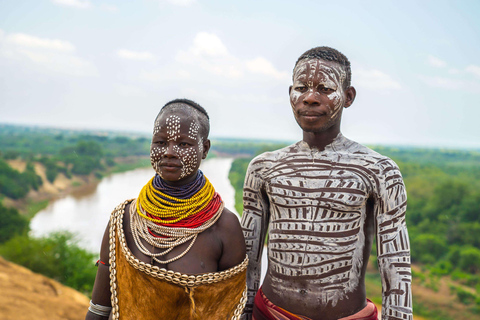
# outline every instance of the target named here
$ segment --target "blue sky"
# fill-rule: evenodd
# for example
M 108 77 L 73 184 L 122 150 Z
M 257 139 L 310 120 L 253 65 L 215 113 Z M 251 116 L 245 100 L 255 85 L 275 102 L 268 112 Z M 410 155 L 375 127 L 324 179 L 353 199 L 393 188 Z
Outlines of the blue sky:
M 445 147 L 480 147 L 480 40 L 480 1 L 245 1 L 166 0 L 115 1 L 89 0 L 1 0 L 0 5 L 0 122 L 72 128 L 117 130 L 150 133 L 155 116 L 162 105 L 175 98 L 190 98 L 204 106 L 211 115 L 211 136 L 266 139 L 299 140 L 302 134 L 291 113 L 288 96 L 292 68 L 299 55 L 313 47 L 323 45 L 334 47 L 344 53 L 352 63 L 352 84 L 357 90 L 357 100 L 343 113 L 342 131 L 346 136 L 361 143 Z

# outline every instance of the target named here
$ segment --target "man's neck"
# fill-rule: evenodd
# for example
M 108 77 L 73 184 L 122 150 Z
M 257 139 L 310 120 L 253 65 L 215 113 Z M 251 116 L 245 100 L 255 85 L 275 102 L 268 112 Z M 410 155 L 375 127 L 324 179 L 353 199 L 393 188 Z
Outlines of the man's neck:
M 327 145 L 331 144 L 338 135 L 340 133 L 340 129 L 335 129 L 337 130 L 329 130 L 322 132 L 303 132 L 303 141 L 307 143 L 308 144 L 310 148 L 315 148 L 319 150 L 319 151 L 323 151 Z

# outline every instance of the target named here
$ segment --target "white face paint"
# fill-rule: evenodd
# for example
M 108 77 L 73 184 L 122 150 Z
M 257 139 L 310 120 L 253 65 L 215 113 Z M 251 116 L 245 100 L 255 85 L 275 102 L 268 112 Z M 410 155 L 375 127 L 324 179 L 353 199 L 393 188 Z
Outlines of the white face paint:
M 198 122 L 185 112 L 177 112 L 176 114 L 166 111 L 159 116 L 155 124 L 151 148 L 151 162 L 154 169 L 162 178 L 168 181 L 178 181 L 191 175 L 197 171 L 201 160 L 204 148 L 203 143 L 203 139 L 200 135 Z
M 345 106 L 346 98 L 343 84 L 346 78 L 346 74 L 342 67 L 335 62 L 325 61 L 317 59 L 307 59 L 299 62 L 294 71 L 292 88 L 290 92 L 290 99 L 296 120 L 303 129 L 307 131 L 322 131 L 328 128 L 337 121 L 341 109 Z

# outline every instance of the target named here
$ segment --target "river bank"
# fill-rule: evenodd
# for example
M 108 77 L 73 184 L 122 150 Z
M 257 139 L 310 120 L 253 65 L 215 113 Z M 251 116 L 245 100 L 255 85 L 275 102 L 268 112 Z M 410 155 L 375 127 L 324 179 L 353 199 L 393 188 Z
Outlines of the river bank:
M 60 172 L 52 183 L 47 179 L 45 166 L 38 162 L 34 162 L 34 168 L 36 173 L 42 180 L 42 184 L 38 190 L 30 190 L 26 197 L 20 199 L 12 199 L 7 197 L 3 198 L 3 204 L 7 207 L 11 207 L 17 209 L 21 214 L 30 220 L 40 211 L 46 208 L 50 202 L 70 195 L 81 195 L 98 185 L 102 179 L 116 173 L 129 171 L 138 168 L 150 167 L 149 157 L 130 157 L 116 158 L 114 166 L 110 167 L 99 174 L 81 175 L 73 175 L 69 178 Z M 12 168 L 20 172 L 24 172 L 26 167 L 26 161 L 17 159 L 7 161 Z

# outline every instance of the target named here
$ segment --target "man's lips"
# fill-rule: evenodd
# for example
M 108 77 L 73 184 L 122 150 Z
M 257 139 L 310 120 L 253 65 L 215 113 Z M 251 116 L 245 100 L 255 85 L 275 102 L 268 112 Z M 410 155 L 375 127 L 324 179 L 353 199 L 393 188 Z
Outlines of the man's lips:
M 304 112 L 300 112 L 298 113 L 300 117 L 304 118 L 307 120 L 315 120 L 321 117 L 326 115 L 326 113 L 319 112 L 305 111 Z

